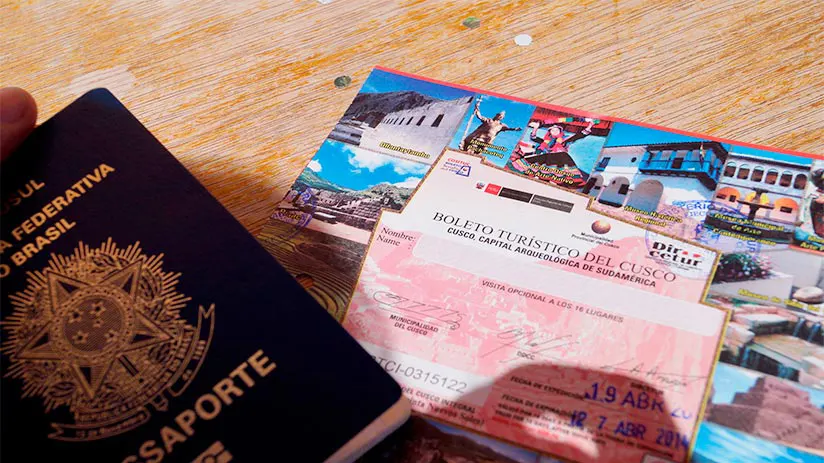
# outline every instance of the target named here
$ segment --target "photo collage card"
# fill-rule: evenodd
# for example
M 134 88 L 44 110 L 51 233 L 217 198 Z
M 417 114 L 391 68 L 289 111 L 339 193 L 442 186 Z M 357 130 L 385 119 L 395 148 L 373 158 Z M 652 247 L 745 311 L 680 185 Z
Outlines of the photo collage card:
M 765 148 L 610 118 L 448 84 L 377 67 L 368 77 L 353 101 L 279 203 L 259 236 L 260 241 L 333 316 L 343 320 L 381 210 L 400 211 L 445 148 L 475 154 L 498 169 L 538 180 L 589 199 L 588 209 L 648 230 L 722 252 L 705 295 L 705 302 L 730 313 L 706 411 L 694 448 L 693 462 L 739 461 L 731 457 L 742 446 L 757 448 L 770 458 L 758 461 L 815 461 L 824 454 L 824 160 L 809 155 Z M 461 439 L 490 439 L 415 418 L 409 432 L 418 436 L 405 444 L 406 460 L 368 460 L 373 461 L 444 461 L 472 446 Z M 530 456 L 516 452 L 483 461 L 552 461 L 550 457 Z

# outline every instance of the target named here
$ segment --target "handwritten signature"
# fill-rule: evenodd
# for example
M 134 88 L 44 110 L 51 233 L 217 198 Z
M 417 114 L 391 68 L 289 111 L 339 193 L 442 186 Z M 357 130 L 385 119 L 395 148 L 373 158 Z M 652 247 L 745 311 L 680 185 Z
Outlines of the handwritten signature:
M 461 313 L 456 310 L 444 308 L 426 304 L 409 299 L 387 291 L 378 291 L 373 294 L 373 298 L 383 309 L 396 312 L 400 312 L 408 316 L 411 315 L 423 317 L 429 322 L 440 322 L 448 325 L 450 329 L 454 330 L 458 328 L 463 317 Z
M 555 335 L 550 333 L 534 330 L 527 328 L 513 328 L 497 333 L 496 338 L 501 341 L 501 344 L 486 353 L 481 354 L 482 358 L 506 348 L 516 349 L 516 355 L 510 358 L 501 360 L 500 363 L 505 363 L 515 361 L 519 359 L 534 360 L 541 358 L 555 360 L 561 360 L 546 353 L 564 347 L 581 343 L 578 341 L 570 341 L 571 335 Z
M 640 362 L 633 364 L 634 359 L 629 359 L 616 363 L 602 366 L 601 369 L 609 371 L 618 371 L 642 376 L 653 383 L 663 388 L 679 390 L 699 381 L 706 380 L 708 376 L 702 375 L 688 375 L 673 373 L 662 372 L 657 364 L 648 368 L 644 362 Z

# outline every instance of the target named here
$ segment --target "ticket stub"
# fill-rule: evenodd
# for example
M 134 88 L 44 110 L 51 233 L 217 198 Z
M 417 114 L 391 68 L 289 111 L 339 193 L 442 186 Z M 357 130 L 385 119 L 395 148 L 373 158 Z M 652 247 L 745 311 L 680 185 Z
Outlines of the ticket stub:
M 471 178 L 468 201 L 460 185 L 444 190 L 449 174 L 460 177 L 461 161 L 473 159 L 471 155 L 442 156 L 402 214 L 383 214 L 369 248 L 344 326 L 403 387 L 415 411 L 552 455 L 576 461 L 686 461 L 704 402 L 727 313 L 699 302 L 706 279 L 699 264 L 690 268 L 664 264 L 659 257 L 651 256 L 645 231 L 609 218 L 600 225 L 622 234 L 615 248 L 574 238 L 580 218 L 563 210 L 590 215 L 579 222 L 589 224 L 598 215 L 578 206 L 578 197 L 550 186 L 504 183 L 509 174 L 471 163 L 468 170 L 493 178 L 500 172 L 497 194 L 484 194 L 489 182 L 479 188 Z M 595 268 L 646 266 L 674 276 L 660 279 L 653 287 L 619 279 L 604 272 L 584 270 L 583 263 Z M 478 241 L 481 236 L 508 242 L 504 229 L 527 237 L 520 246 L 529 247 L 528 240 L 546 242 L 545 258 Z M 657 236 L 649 239 L 692 254 L 703 253 L 701 249 L 686 247 L 679 241 Z M 513 205 L 532 207 L 533 219 L 513 223 L 511 214 L 525 215 Z M 505 187 L 513 191 L 530 194 L 529 203 L 500 196 Z M 456 206 L 463 207 L 463 223 L 444 224 L 444 217 L 457 215 Z M 578 251 L 579 256 L 566 256 L 567 263 L 554 258 L 555 253 Z M 444 168 L 448 162 L 457 165 L 453 173 Z M 710 252 L 701 256 L 712 262 L 716 255 Z
M 701 301 L 718 257 L 717 251 L 665 235 L 588 210 L 588 197 L 507 172 L 484 163 L 480 158 L 469 154 L 446 150 L 416 191 L 400 215 L 409 229 L 416 229 L 427 235 L 442 235 L 447 239 L 480 250 L 488 250 L 509 260 L 551 267 L 601 280 L 606 280 L 653 293 L 696 302 Z M 387 212 L 383 216 L 395 215 Z

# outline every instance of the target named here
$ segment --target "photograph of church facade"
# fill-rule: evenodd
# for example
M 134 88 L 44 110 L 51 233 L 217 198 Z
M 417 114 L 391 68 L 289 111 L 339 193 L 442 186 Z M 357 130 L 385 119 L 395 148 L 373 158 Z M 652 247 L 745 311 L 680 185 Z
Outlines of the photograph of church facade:
M 799 158 L 797 163 L 787 160 L 769 159 L 755 155 L 731 153 L 725 165 L 723 173 L 713 197 L 713 203 L 704 224 L 714 228 L 748 234 L 777 243 L 787 243 L 791 240 L 799 215 L 799 211 L 810 176 L 810 161 Z
M 728 155 L 727 151 L 720 143 L 709 141 L 677 142 L 604 147 L 590 177 L 580 192 L 592 196 L 600 204 L 614 208 L 623 208 L 633 213 L 655 213 L 666 205 L 680 207 L 688 203 L 706 201 L 711 198 Z

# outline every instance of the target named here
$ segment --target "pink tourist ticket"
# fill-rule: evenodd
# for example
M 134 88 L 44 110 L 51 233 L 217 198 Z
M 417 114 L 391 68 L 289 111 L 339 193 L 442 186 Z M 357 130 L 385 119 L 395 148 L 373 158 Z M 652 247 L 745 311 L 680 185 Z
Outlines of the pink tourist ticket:
M 588 198 L 489 166 L 475 155 L 447 150 L 442 154 L 400 214 L 384 212 L 376 226 L 344 324 L 348 330 L 403 387 L 417 412 L 555 456 L 581 462 L 686 462 L 709 389 L 709 381 L 718 353 L 727 312 L 701 303 L 718 256 L 717 252 L 586 210 Z
M 587 197 L 494 167 L 478 156 L 447 149 L 433 167 L 400 214 L 404 223 L 427 235 L 443 236 L 455 242 L 503 256 L 515 262 L 556 268 L 640 290 L 696 302 L 702 300 L 719 253 L 703 245 L 689 242 L 602 215 L 587 209 L 589 201 Z M 398 220 L 392 212 L 382 215 Z

